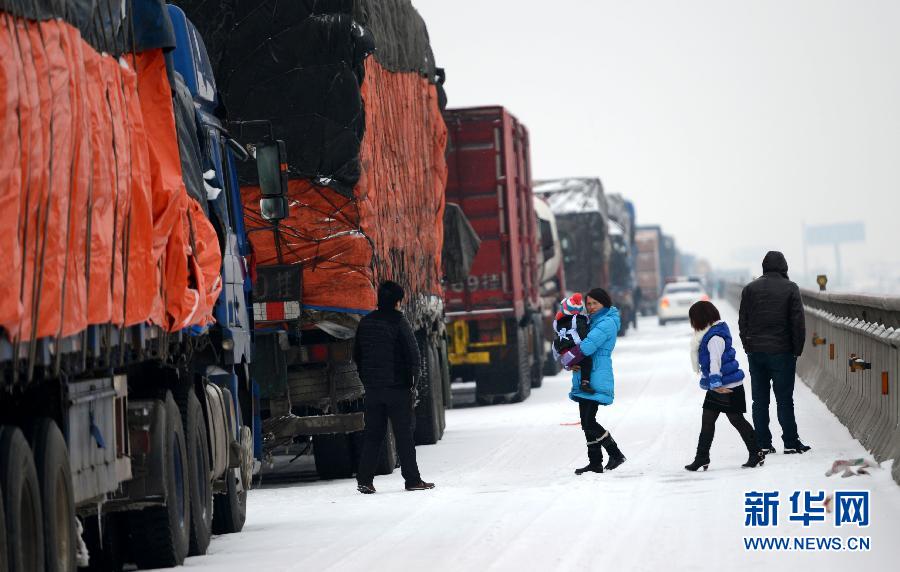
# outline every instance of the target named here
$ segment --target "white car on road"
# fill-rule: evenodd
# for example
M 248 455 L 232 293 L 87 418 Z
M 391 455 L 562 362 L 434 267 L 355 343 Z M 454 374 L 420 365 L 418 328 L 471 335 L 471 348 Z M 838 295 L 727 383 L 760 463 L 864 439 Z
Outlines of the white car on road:
M 660 326 L 670 321 L 688 319 L 689 308 L 695 303 L 702 300 L 708 301 L 709 297 L 704 290 L 701 283 L 692 281 L 680 281 L 666 284 L 659 300 L 657 312 Z

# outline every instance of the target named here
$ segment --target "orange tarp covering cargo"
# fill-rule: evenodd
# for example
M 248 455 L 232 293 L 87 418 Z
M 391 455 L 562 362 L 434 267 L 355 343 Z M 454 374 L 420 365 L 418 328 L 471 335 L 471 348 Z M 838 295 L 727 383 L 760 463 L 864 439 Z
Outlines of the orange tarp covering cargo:
M 116 58 L 97 52 L 70 23 L 58 19 L 36 22 L 0 11 L 0 248 L 6 267 L 0 275 L 0 328 L 8 339 L 24 341 L 77 334 L 91 324 L 132 325 L 149 321 L 170 330 L 212 323 L 212 309 L 219 294 L 221 257 L 214 229 L 198 203 L 187 195 L 181 176 L 171 90 L 161 49 Z
M 375 307 L 375 281 L 393 279 L 405 284 L 412 293 L 440 293 L 440 256 L 443 233 L 444 193 L 447 169 L 444 154 L 446 135 L 435 86 L 415 73 L 397 73 L 386 70 L 372 56 L 366 59 L 362 95 L 365 105 L 365 132 L 360 151 L 361 175 L 350 198 L 302 179 L 289 181 L 290 216 L 278 225 L 281 259 L 276 246 L 274 227 L 259 218 L 259 190 L 255 187 L 243 187 L 242 196 L 257 264 L 300 263 L 303 268 L 303 303 L 306 308 L 319 309 L 370 310 Z

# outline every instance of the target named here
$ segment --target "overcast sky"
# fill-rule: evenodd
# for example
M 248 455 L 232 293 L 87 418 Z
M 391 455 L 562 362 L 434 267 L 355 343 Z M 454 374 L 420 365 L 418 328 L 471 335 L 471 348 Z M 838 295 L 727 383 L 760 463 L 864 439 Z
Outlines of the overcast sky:
M 426 21 L 438 65 L 446 68 L 450 107 L 502 104 L 530 129 L 534 177 L 599 176 L 609 192 L 619 192 L 635 201 L 639 224 L 661 224 L 683 249 L 708 258 L 719 267 L 757 267 L 767 248 L 783 249 L 795 271 L 803 270 L 801 226 L 859 220 L 867 224 L 867 243 L 843 248 L 843 264 L 858 280 L 878 274 L 900 274 L 900 5 L 900 1 L 746 0 L 612 1 L 534 0 L 412 0 Z M 821 247 L 810 251 L 810 271 L 833 271 L 833 250 Z

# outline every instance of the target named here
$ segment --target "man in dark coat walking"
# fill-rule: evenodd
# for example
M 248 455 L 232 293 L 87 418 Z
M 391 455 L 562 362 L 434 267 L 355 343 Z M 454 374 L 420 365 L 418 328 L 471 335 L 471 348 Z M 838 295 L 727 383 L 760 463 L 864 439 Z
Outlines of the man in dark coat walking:
M 381 284 L 378 291 L 378 309 L 365 316 L 358 325 L 354 349 L 354 357 L 365 391 L 365 430 L 364 443 L 357 473 L 358 489 L 362 494 L 376 493 L 373 483 L 378 456 L 385 441 L 388 419 L 392 424 L 406 490 L 422 490 L 434 488 L 434 484 L 422 481 L 417 464 L 412 425 L 415 394 L 415 382 L 421 366 L 418 346 L 410 325 L 400 310 L 400 304 L 404 296 L 404 289 L 396 282 L 386 281 Z
M 805 323 L 803 306 L 798 286 L 788 278 L 788 263 L 781 252 L 769 251 L 762 262 L 763 275 L 746 286 L 742 293 L 739 314 L 740 337 L 748 356 L 753 404 L 752 411 L 757 443 L 765 453 L 775 452 L 769 427 L 769 414 L 770 392 L 774 391 L 777 407 L 777 416 L 782 429 L 785 453 L 803 453 L 811 449 L 800 441 L 794 413 L 793 394 L 797 359 L 802 353 L 805 341 Z

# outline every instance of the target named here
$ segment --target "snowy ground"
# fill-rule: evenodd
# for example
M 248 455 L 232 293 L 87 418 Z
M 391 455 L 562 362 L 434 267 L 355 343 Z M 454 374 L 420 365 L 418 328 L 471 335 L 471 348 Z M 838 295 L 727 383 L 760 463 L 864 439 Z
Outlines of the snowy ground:
M 242 534 L 214 538 L 208 556 L 188 559 L 186 566 L 202 570 L 586 570 L 794 570 L 895 569 L 900 558 L 900 488 L 885 469 L 866 477 L 824 477 L 833 459 L 865 456 L 865 451 L 805 386 L 798 383 L 795 398 L 801 438 L 814 448 L 803 456 L 771 455 L 762 469 L 740 469 L 747 452 L 724 416 L 720 419 L 709 472 L 687 473 L 682 467 L 694 457 L 703 396 L 688 365 L 689 326 L 680 324 L 659 328 L 651 318 L 641 320 L 640 329 L 621 340 L 614 354 L 616 402 L 600 411 L 599 420 L 613 433 L 629 461 L 614 472 L 574 476 L 573 470 L 587 461 L 575 405 L 567 399 L 568 376 L 550 378 L 523 404 L 448 410 L 446 435 L 438 445 L 417 448 L 422 475 L 438 484 L 433 492 L 405 492 L 400 474 L 376 478 L 377 495 L 358 495 L 354 480 L 305 482 L 272 485 L 250 492 L 247 523 Z M 791 493 L 796 490 L 833 490 L 870 489 L 871 525 L 865 529 L 814 522 L 808 529 L 789 520 Z M 870 536 L 870 552 L 749 552 L 744 549 L 743 536 Z M 780 490 L 779 527 L 763 529 L 745 529 L 744 492 Z M 773 432 L 778 450 L 782 449 L 772 402 Z M 727 308 L 725 318 L 736 326 L 734 312 Z

